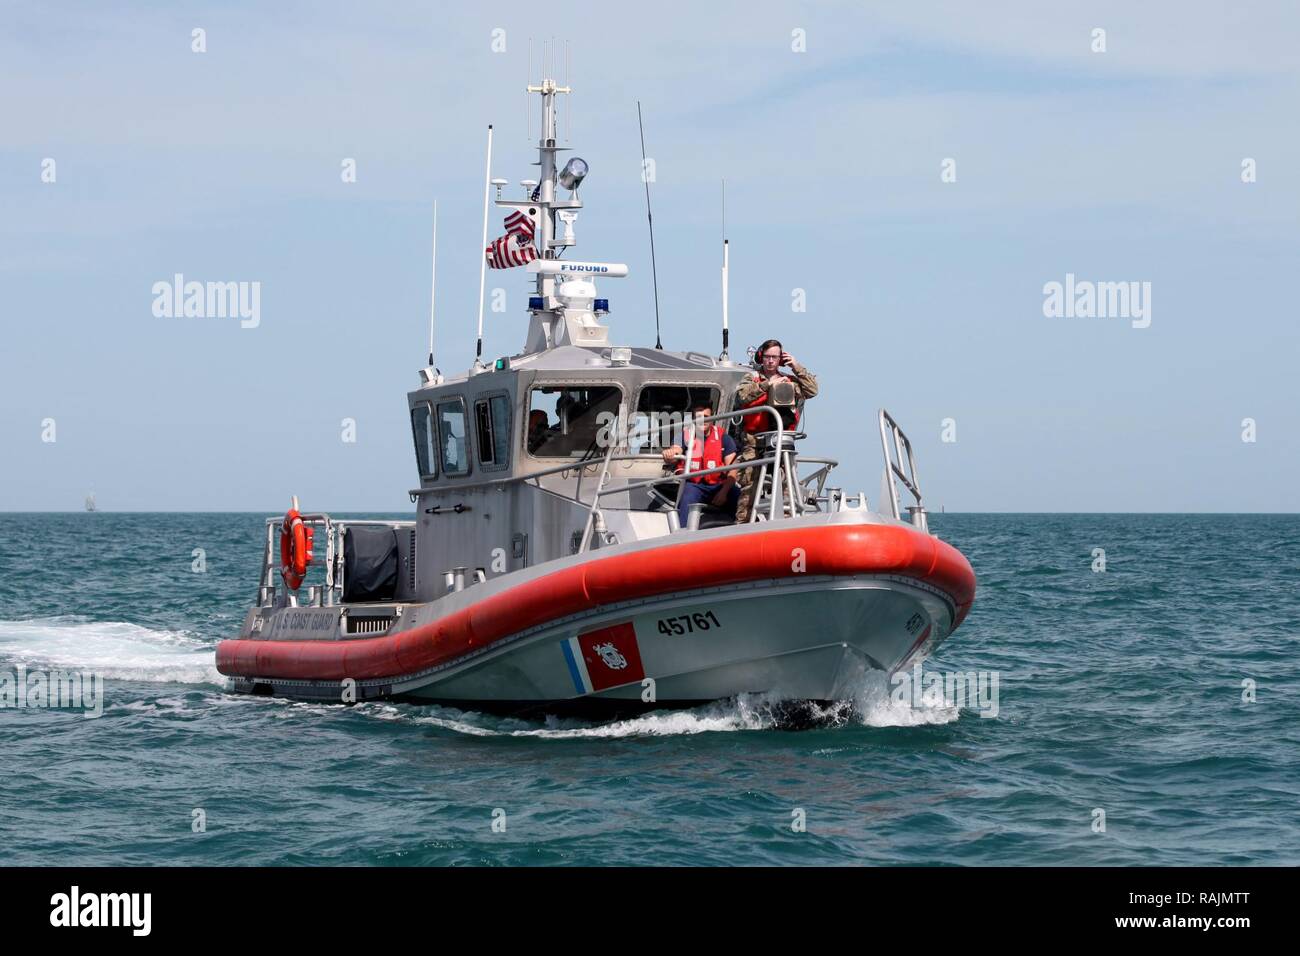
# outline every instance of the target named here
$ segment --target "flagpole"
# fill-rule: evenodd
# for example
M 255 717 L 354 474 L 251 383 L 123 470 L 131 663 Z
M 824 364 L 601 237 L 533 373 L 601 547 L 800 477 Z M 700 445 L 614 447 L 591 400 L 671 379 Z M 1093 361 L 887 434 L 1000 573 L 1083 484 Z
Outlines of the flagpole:
M 490 204 L 492 139 L 493 127 L 489 124 L 488 129 L 482 234 L 482 239 L 479 247 L 480 253 L 480 288 L 475 366 L 482 369 L 483 317 L 487 260 L 486 255 L 489 208 Z

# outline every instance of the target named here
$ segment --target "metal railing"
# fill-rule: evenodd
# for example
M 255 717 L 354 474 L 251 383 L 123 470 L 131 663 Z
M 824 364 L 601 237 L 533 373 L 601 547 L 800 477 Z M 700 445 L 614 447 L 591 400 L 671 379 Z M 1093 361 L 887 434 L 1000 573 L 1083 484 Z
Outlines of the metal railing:
M 879 412 L 879 421 L 883 455 L 884 453 L 886 485 L 885 491 L 895 520 L 901 520 L 900 502 L 897 481 L 901 481 L 914 498 L 916 504 L 907 506 L 912 523 L 922 530 L 927 530 L 927 520 L 915 465 L 913 450 L 910 441 L 890 414 L 883 407 Z M 905 472 L 902 466 L 905 461 L 907 466 Z M 893 449 L 891 454 L 891 436 Z
M 703 476 L 757 469 L 750 520 L 757 520 L 760 495 L 767 492 L 767 520 L 774 520 L 788 508 L 795 515 L 819 510 L 823 501 L 834 512 L 842 499 L 838 489 L 826 490 L 829 474 L 839 464 L 835 459 L 808 457 L 791 460 L 793 432 L 785 430 L 777 407 L 765 404 L 678 423 L 670 422 L 657 426 L 656 431 L 681 429 L 686 460 L 681 472 L 607 486 L 611 462 L 647 462 L 644 454 L 614 454 L 626 444 L 613 442 L 598 463 L 596 459 L 567 462 L 525 475 L 504 476 L 481 484 L 506 484 L 538 480 L 551 475 L 599 468 L 599 476 L 589 504 L 581 498 L 581 482 L 573 495 L 560 495 L 585 507 L 588 513 L 577 549 L 580 554 L 590 549 L 594 535 L 605 531 L 601 500 L 607 496 L 649 489 L 667 504 L 669 499 L 655 488 L 671 483 L 677 487 L 675 503 L 680 505 L 686 482 Z M 771 415 L 776 427 L 763 433 L 774 453 L 705 469 L 691 471 L 689 449 L 691 427 L 756 415 Z M 303 523 L 325 534 L 324 584 L 307 587 L 306 604 L 299 605 L 295 592 L 284 591 L 282 602 L 289 606 L 334 606 L 341 603 L 345 586 L 345 530 L 351 526 L 387 527 L 394 530 L 413 529 L 416 521 L 359 519 L 335 521 L 326 513 L 302 514 Z M 913 525 L 922 530 L 929 530 L 911 442 L 888 411 L 879 409 L 879 422 L 887 488 L 881 489 L 895 520 L 902 520 L 897 482 L 901 481 L 916 502 L 906 507 Z M 276 581 L 279 568 L 277 549 L 282 517 L 266 518 L 266 538 L 257 605 L 274 606 L 281 593 Z M 798 464 L 816 465 L 814 470 L 802 478 L 796 473 Z M 771 465 L 770 483 L 763 481 L 762 469 Z
M 345 519 L 334 521 L 326 512 L 301 515 L 303 523 L 315 530 L 323 530 L 325 539 L 324 584 L 307 586 L 306 604 L 299 604 L 295 592 L 284 591 L 285 602 L 291 606 L 334 606 L 341 603 L 345 585 L 345 533 L 348 527 L 362 526 L 390 528 L 394 530 L 413 529 L 416 521 L 361 519 Z M 266 540 L 257 602 L 260 607 L 275 606 L 279 590 L 276 580 L 280 567 L 278 558 L 279 532 L 284 520 L 282 516 L 266 518 Z M 313 541 L 313 550 L 320 542 Z
M 761 469 L 768 465 L 773 467 L 767 520 L 776 520 L 778 505 L 784 511 L 784 501 L 788 494 L 792 509 L 797 507 L 798 497 L 791 481 L 788 486 L 781 481 L 782 458 L 785 453 L 785 430 L 778 410 L 769 404 L 697 418 L 683 424 L 669 423 L 658 426 L 657 431 L 681 428 L 684 436 L 692 424 L 696 427 L 718 421 L 731 420 L 755 414 L 770 414 L 776 426 L 774 430 L 764 434 L 774 436 L 775 454 L 691 472 L 688 459 L 682 473 L 659 476 L 606 489 L 605 485 L 610 461 L 630 459 L 642 460 L 643 456 L 614 456 L 616 446 L 612 445 L 604 458 L 600 476 L 588 512 L 578 551 L 582 554 L 589 547 L 593 533 L 603 525 L 603 517 L 599 507 L 600 499 L 606 495 L 627 493 L 644 488 L 651 489 L 669 482 L 678 485 L 676 500 L 678 504 L 687 481 L 707 475 L 742 471 L 748 469 Z M 762 491 L 756 479 L 753 493 L 756 500 Z M 757 519 L 758 508 L 752 508 L 750 521 Z M 828 469 L 835 466 L 827 459 Z
M 692 423 L 699 425 L 742 418 L 752 415 L 770 415 L 775 425 L 775 429 L 760 434 L 768 438 L 775 453 L 708 469 L 691 471 L 688 461 L 681 474 L 660 475 L 607 488 L 611 464 L 615 462 L 647 462 L 647 454 L 615 453 L 626 446 L 623 439 L 612 443 L 600 459 L 589 458 L 559 464 L 523 475 L 508 475 L 455 486 L 462 489 L 532 482 L 541 489 L 541 478 L 577 472 L 579 485 L 571 495 L 552 489 L 547 490 L 583 506 L 587 512 L 583 530 L 577 541 L 577 553 L 588 551 L 595 535 L 604 532 L 604 523 L 601 500 L 611 494 L 628 494 L 643 489 L 652 490 L 667 483 L 677 485 L 675 500 L 679 503 L 686 481 L 707 475 L 752 470 L 760 470 L 753 492 L 756 505 L 763 492 L 768 492 L 767 519 L 773 520 L 788 507 L 795 515 L 817 509 L 822 502 L 830 504 L 825 487 L 829 474 L 839 463 L 835 459 L 814 457 L 794 459 L 792 467 L 787 469 L 787 461 L 792 452 L 787 436 L 795 434 L 785 429 L 778 409 L 770 404 L 738 409 L 681 423 L 669 422 L 653 427 L 650 433 L 689 429 Z M 589 471 L 598 469 L 596 487 L 588 503 L 582 496 L 582 479 Z M 820 466 L 802 479 L 797 473 L 798 463 Z M 761 481 L 761 469 L 771 465 L 770 481 Z M 413 499 L 428 490 L 422 488 L 409 491 Z M 749 521 L 756 521 L 761 511 L 754 506 Z

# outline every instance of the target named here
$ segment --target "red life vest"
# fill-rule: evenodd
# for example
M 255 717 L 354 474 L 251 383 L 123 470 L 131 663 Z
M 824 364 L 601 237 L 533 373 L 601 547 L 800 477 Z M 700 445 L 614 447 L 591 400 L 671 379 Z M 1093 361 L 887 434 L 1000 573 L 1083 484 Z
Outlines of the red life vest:
M 697 429 L 690 450 L 690 471 L 695 472 L 724 466 L 723 430 L 715 424 L 708 428 L 702 440 Z M 698 477 L 692 476 L 687 480 L 713 485 L 721 483 L 724 479 L 724 473 L 718 472 Z M 687 462 L 679 461 L 677 465 L 677 474 L 683 473 Z
M 776 425 L 770 412 L 745 416 L 742 420 L 742 429 L 748 433 L 755 433 L 776 430 Z M 759 407 L 768 404 L 768 396 L 765 391 L 752 401 L 740 407 L 745 408 Z M 797 425 L 799 416 L 797 407 L 793 411 L 793 422 Z M 792 381 L 787 376 L 782 375 L 774 377 L 779 381 Z M 755 372 L 755 381 L 761 382 L 764 378 L 759 374 Z

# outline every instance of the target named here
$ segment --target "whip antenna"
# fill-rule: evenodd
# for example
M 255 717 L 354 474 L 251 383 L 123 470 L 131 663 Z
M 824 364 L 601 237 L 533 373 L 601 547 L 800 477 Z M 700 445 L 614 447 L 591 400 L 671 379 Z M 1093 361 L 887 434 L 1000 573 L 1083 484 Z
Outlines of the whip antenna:
M 646 195 L 647 215 L 650 237 L 650 244 L 652 263 L 652 277 L 654 292 L 656 331 L 656 349 L 662 350 L 660 334 L 660 326 L 659 305 L 657 289 L 657 273 L 653 229 L 653 224 L 650 201 L 649 178 L 647 172 L 643 125 L 640 100 L 638 102 L 638 122 L 640 133 L 642 157 L 642 177 L 645 184 Z
M 475 367 L 482 368 L 481 362 L 483 339 L 483 315 L 487 258 L 486 260 L 487 235 L 491 185 L 491 162 L 493 126 L 489 125 L 488 130 L 482 238 L 479 248 L 481 257 L 480 286 Z
M 725 202 L 725 177 L 722 181 L 722 224 L 723 246 L 722 277 L 722 352 L 720 358 L 724 362 L 729 361 L 729 324 L 728 317 L 729 295 L 729 245 L 726 235 Z
M 436 306 L 436 258 L 437 236 L 437 202 L 435 199 L 433 206 L 432 249 L 431 300 L 430 312 L 428 366 L 434 367 L 434 325 Z

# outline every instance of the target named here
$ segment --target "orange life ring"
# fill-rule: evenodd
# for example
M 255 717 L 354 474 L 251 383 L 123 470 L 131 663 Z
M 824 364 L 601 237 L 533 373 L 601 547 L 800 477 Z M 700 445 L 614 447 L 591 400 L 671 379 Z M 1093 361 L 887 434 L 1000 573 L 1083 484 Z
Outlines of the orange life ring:
M 304 523 L 297 508 L 291 508 L 286 514 L 281 529 L 280 546 L 281 575 L 288 589 L 296 591 L 301 587 L 308 567 L 312 562 L 313 529 Z

